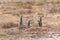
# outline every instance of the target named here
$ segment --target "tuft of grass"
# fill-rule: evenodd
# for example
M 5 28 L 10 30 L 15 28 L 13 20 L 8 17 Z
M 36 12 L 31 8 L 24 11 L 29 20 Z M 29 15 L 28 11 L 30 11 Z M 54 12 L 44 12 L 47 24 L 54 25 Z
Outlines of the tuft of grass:
M 1 5 L 1 1 L 0 3 Z
M 57 9 L 55 8 L 51 8 L 53 9 L 49 10 L 49 13 L 57 13 Z
M 36 3 L 32 1 L 30 2 L 26 2 L 25 4 L 35 5 L 33 4 Z
M 4 23 L 2 26 L 2 28 L 8 28 L 17 27 L 18 25 L 18 24 L 11 22 L 7 22 L 9 23 Z
M 41 6 L 45 4 L 47 2 L 37 2 L 36 4 L 37 6 Z
M 23 2 L 15 2 L 15 5 L 20 6 L 24 4 Z
M 60 4 L 60 2 L 56 2 L 56 4 Z

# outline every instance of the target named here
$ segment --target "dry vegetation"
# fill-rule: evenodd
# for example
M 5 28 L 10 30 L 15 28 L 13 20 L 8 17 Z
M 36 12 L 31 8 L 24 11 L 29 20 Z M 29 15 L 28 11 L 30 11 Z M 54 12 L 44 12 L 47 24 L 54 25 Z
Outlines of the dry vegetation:
M 23 37 L 27 37 L 28 39 L 28 37 L 35 38 L 43 38 L 41 37 L 48 38 L 53 38 L 54 33 L 55 34 L 59 34 L 60 36 L 60 26 L 59 28 L 60 24 L 60 13 L 59 15 L 60 11 L 60 2 L 55 2 L 57 3 L 43 1 L 42 2 L 40 1 L 38 2 L 11 2 L 10 4 L 10 2 L 6 4 L 1 4 L 0 13 L 0 38 L 2 38 L 4 40 L 3 38 L 5 37 L 5 38 L 9 37 L 8 38 L 7 40 L 20 40 L 17 38 L 21 37 L 19 38 Z M 42 19 L 39 18 L 42 17 Z M 49 33 L 50 31 L 51 33 L 52 34 Z M 22 15 L 22 19 L 21 17 Z
M 18 27 L 18 24 L 12 22 L 8 22 L 8 23 L 3 24 L 2 28 L 9 28 Z

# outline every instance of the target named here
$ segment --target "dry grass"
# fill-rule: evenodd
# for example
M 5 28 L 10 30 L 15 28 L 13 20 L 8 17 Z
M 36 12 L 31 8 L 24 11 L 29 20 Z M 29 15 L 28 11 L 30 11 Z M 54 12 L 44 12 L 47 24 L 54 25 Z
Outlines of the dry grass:
M 16 36 L 16 35 L 19 35 L 19 36 L 27 36 L 28 37 L 30 33 L 30 35 L 33 35 L 31 37 L 38 36 L 38 37 L 41 37 L 42 36 L 44 37 L 45 33 L 48 36 L 47 34 L 50 31 L 52 32 L 52 31 L 59 31 L 60 29 L 57 24 L 60 24 L 58 22 L 60 22 L 60 19 L 59 18 L 60 18 L 60 14 L 58 14 L 59 18 L 57 19 L 57 15 L 55 14 L 53 15 L 53 12 L 52 11 L 54 11 L 55 12 L 54 10 L 51 11 L 52 14 L 51 15 L 46 12 L 47 9 L 48 9 L 48 7 L 46 8 L 46 5 L 44 5 L 44 3 L 39 3 L 37 4 L 38 5 L 37 7 L 35 6 L 34 7 L 31 5 L 30 4 L 22 5 L 22 6 L 20 6 L 20 7 L 18 6 L 16 7 L 16 10 L 13 9 L 12 7 L 15 7 L 15 5 L 11 5 L 8 7 L 10 9 L 7 9 L 5 8 L 6 10 L 5 10 L 6 12 L 3 11 L 2 9 L 2 12 L 4 12 L 4 14 L 0 14 L 0 17 L 2 17 L 0 18 L 0 23 L 2 23 L 2 29 L 6 29 L 6 28 L 9 29 L 9 31 L 7 30 L 8 32 L 7 33 L 10 36 L 10 35 L 15 35 Z M 17 22 L 19 23 L 21 14 L 23 16 L 23 24 L 24 24 L 24 26 L 26 26 L 26 27 L 24 27 L 24 29 L 22 29 L 23 32 L 21 32 L 19 30 L 16 30 L 18 26 Z M 38 15 L 42 15 L 43 17 L 42 21 L 45 21 L 43 22 L 43 26 L 41 27 L 38 26 L 37 22 L 39 20 Z M 32 26 L 30 28 L 27 27 L 27 22 L 28 22 L 28 20 L 30 20 L 30 19 L 33 20 L 33 23 Z M 40 6 L 40 5 L 44 5 L 44 6 Z M 12 28 L 16 28 L 16 29 L 12 29 Z M 20 3 L 17 4 L 20 5 Z M 8 6 L 8 5 L 5 5 L 5 6 Z M 28 9 L 28 10 L 25 10 L 25 9 Z M 31 15 L 29 13 L 32 13 Z M 10 6 L 12 6 L 11 8 Z M 19 9 L 17 9 L 19 7 Z M 7 11 L 9 11 L 8 13 Z M 22 10 L 22 9 L 24 9 Z M 12 10 L 12 12 L 11 11 Z M 32 10 L 34 10 L 32 11 Z M 16 16 L 16 15 L 18 15 Z M 46 22 L 44 23 L 44 22 Z M 35 8 L 34 7 L 35 7 Z M 4 9 L 4 8 L 3 9 Z M 42 8 L 42 9 L 41 9 Z M 44 8 L 45 8 L 45 9 Z M 31 9 L 31 10 L 30 9 Z M 44 9 L 44 10 L 43 10 Z M 6 11 L 7 10 L 7 11 Z M 20 10 L 21 10 L 21 11 Z M 42 10 L 42 11 L 41 10 Z M 34 11 L 34 12 L 33 11 Z M 11 15 L 12 14 L 12 15 Z M 23 14 L 23 15 L 22 14 Z M 14 15 L 14 16 L 13 16 Z M 60 26 L 60 25 L 59 26 Z M 26 34 L 26 35 L 25 35 Z
M 8 22 L 8 23 L 3 24 L 2 28 L 9 28 L 18 27 L 18 24 L 12 22 Z
M 45 2 L 38 2 L 34 5 L 41 6 L 45 4 Z

